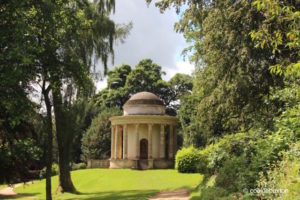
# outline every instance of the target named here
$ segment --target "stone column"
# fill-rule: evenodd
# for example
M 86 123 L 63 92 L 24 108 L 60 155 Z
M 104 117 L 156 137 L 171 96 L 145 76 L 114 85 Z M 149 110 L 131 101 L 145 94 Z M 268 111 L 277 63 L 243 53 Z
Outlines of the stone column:
M 162 158 L 165 158 L 165 126 L 166 125 L 162 124 L 160 126 L 160 146 L 159 150 L 160 156 L 158 157 Z
M 115 133 L 115 127 L 113 124 L 111 127 L 111 159 L 115 159 L 115 153 L 114 155 L 115 145 L 114 147 L 115 143 L 114 141 L 115 139 L 115 135 L 114 137 Z
M 136 124 L 135 127 L 136 141 L 136 159 L 139 159 L 140 155 L 140 148 L 139 133 L 139 124 Z
M 124 125 L 123 126 L 123 159 L 127 159 L 128 153 L 128 137 L 127 124 L 126 124 Z
M 148 124 L 148 159 L 152 159 L 152 124 Z
M 176 155 L 177 149 L 177 128 L 175 124 L 173 132 L 174 136 L 174 155 Z
M 169 153 L 169 158 L 173 158 L 173 148 L 174 150 L 173 143 L 173 138 L 174 140 L 173 135 L 173 125 L 169 125 L 170 129 L 169 130 L 169 149 L 168 147 Z
M 119 130 L 118 125 L 116 125 L 115 132 L 115 153 L 114 151 L 115 155 L 115 159 L 118 159 L 118 154 L 119 156 L 118 152 L 119 148 L 118 149 L 119 145 Z

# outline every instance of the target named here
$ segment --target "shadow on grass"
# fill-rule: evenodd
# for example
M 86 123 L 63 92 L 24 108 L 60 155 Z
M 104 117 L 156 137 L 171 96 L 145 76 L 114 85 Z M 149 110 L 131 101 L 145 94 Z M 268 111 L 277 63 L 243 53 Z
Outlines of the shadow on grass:
M 126 200 L 145 200 L 159 192 L 158 190 L 130 190 L 128 191 L 115 191 L 99 192 L 83 193 L 73 194 L 77 196 L 69 197 L 64 197 L 60 195 L 56 196 L 57 195 L 53 194 L 53 199 L 59 198 L 60 199 L 70 199 L 68 200 L 75 199 L 96 200 L 115 200 L 119 199 Z M 21 194 L 13 195 L 0 195 L 0 199 L 2 200 L 11 199 L 29 199 L 34 198 L 32 199 L 39 198 L 40 193 L 29 193 L 25 194 L 19 193 Z M 43 199 L 45 199 L 44 196 Z
M 78 194 L 74 194 L 77 196 L 69 197 L 57 196 L 53 195 L 54 199 L 56 199 L 56 197 L 59 197 L 61 199 L 76 199 L 97 200 L 114 200 L 118 199 L 131 200 L 133 199 L 138 200 L 145 200 L 157 193 L 160 191 L 154 190 L 130 190 L 128 191 L 116 191 L 96 192 L 79 192 Z
M 22 199 L 26 198 L 37 197 L 37 195 L 41 194 L 39 193 L 27 193 L 25 194 L 19 193 L 16 195 L 0 195 L 0 199 Z
M 112 191 L 104 192 L 86 193 L 81 193 L 77 196 L 83 195 L 87 195 L 87 196 L 82 198 L 82 199 L 91 200 L 117 200 L 115 199 L 130 200 L 134 199 L 137 200 L 145 200 L 150 197 L 154 195 L 160 191 L 157 190 L 131 190 L 127 191 Z

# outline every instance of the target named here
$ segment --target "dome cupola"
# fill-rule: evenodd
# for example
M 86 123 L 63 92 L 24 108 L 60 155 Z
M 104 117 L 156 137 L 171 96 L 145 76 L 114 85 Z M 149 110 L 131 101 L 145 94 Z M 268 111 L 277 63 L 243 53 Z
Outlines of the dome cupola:
M 166 108 L 163 102 L 159 97 L 152 93 L 148 92 L 140 92 L 135 94 L 124 104 L 123 109 L 124 115 L 163 115 L 165 114 L 165 110 Z

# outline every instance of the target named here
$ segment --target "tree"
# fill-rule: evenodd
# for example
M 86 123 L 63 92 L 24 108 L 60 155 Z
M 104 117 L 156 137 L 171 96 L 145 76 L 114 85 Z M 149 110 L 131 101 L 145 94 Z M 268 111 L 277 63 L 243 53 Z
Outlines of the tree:
M 52 96 L 52 102 L 54 110 L 54 116 L 56 128 L 56 137 L 58 141 L 60 174 L 59 175 L 59 190 L 63 191 L 75 191 L 70 177 L 69 166 L 70 139 L 65 129 L 67 122 L 69 107 L 72 103 L 76 91 L 78 95 L 90 95 L 93 90 L 93 85 L 92 80 L 89 74 L 94 63 L 99 59 L 103 60 L 105 71 L 108 56 L 113 53 L 113 41 L 117 38 L 123 38 L 128 32 L 130 26 L 117 28 L 113 21 L 109 19 L 110 12 L 114 10 L 114 1 L 110 1 L 102 0 L 91 3 L 85 0 L 81 1 L 73 0 L 61 1 L 41 2 L 23 1 L 22 3 L 15 1 L 4 2 L 3 8 L 1 11 L 1 23 L 5 29 L 1 33 L 1 69 L 1 75 L 5 78 L 1 82 L 1 90 L 5 96 L 3 98 L 3 114 L 9 109 L 10 115 L 14 115 L 16 119 L 8 118 L 9 123 L 13 125 L 18 124 L 24 116 L 13 113 L 17 111 L 22 112 L 22 108 L 31 107 L 31 103 L 27 98 L 27 94 L 30 93 L 32 82 L 43 83 L 42 89 L 45 99 Z M 47 181 L 47 199 L 51 199 L 51 192 L 49 181 Z M 9 101 L 9 95 L 16 97 L 17 101 Z M 6 89 L 10 85 L 16 90 L 13 92 Z M 48 127 L 53 123 L 48 116 Z M 70 91 L 62 91 L 65 85 Z M 18 104 L 19 109 L 11 109 Z M 47 108 L 48 114 L 52 111 Z M 12 71 L 10 67 L 16 68 Z M 51 131 L 49 128 L 49 139 Z
M 190 95 L 192 91 L 193 85 L 193 79 L 191 76 L 184 74 L 176 73 L 168 82 L 168 84 L 170 89 L 170 93 L 167 97 L 169 98 L 167 105 L 168 103 L 170 110 L 172 110 L 176 111 L 176 115 L 179 108 L 181 104 L 182 99 L 187 95 Z
M 36 55 L 40 49 L 33 35 L 34 31 L 32 26 L 34 19 L 33 13 L 29 12 L 33 3 L 26 1 L 19 2 L 17 1 L 1 1 L 0 22 L 1 27 L 0 34 L 1 41 L 0 46 L 0 135 L 0 153 L 1 165 L 0 170 L 2 173 L 0 182 L 6 181 L 7 182 L 25 180 L 28 170 L 39 157 L 40 151 L 36 143 L 35 132 L 32 127 L 32 122 L 35 117 L 35 111 L 38 106 L 28 99 L 28 95 L 33 89 L 30 85 L 31 80 L 35 77 L 31 66 L 35 63 Z
M 123 104 L 128 100 L 128 92 L 126 88 L 125 89 L 125 85 L 127 78 L 131 71 L 131 67 L 128 65 L 121 65 L 108 72 L 107 84 L 108 86 L 97 94 L 96 97 L 97 105 L 99 105 L 102 109 L 115 107 L 121 109 L 122 109 Z
M 119 66 L 108 72 L 108 77 L 107 81 L 108 87 L 109 89 L 113 89 L 115 90 L 125 86 L 126 80 L 127 80 L 127 76 L 129 75 L 131 71 L 131 67 L 128 65 L 122 64 L 124 65 Z
M 96 58 L 100 58 L 106 64 L 108 54 L 112 53 L 112 44 L 115 32 L 115 24 L 107 17 L 114 5 L 114 2 L 110 1 L 106 4 L 101 4 L 90 3 L 80 4 L 75 1 L 63 2 L 52 2 L 48 12 L 49 16 L 45 16 L 50 25 L 46 27 L 46 32 L 54 33 L 43 38 L 45 42 L 45 49 L 44 56 L 42 60 L 43 66 L 47 68 L 53 99 L 53 104 L 59 156 L 59 186 L 57 191 L 62 192 L 74 192 L 75 188 L 71 180 L 69 165 L 70 159 L 70 152 L 72 141 L 72 135 L 68 129 L 71 121 L 68 121 L 69 111 L 68 113 L 71 98 L 63 98 L 62 88 L 64 84 L 70 85 L 71 89 L 73 85 L 78 87 L 80 91 L 86 91 L 93 85 L 89 76 L 91 64 L 92 54 Z M 51 58 L 50 55 L 56 55 Z
M 146 91 L 155 93 L 159 96 L 164 100 L 163 96 L 163 91 L 167 91 L 167 83 L 162 80 L 162 75 L 166 73 L 162 71 L 162 67 L 156 64 L 150 59 L 144 59 L 139 62 L 128 76 L 126 80 L 126 88 L 128 91 L 130 96 L 138 92 Z
M 191 117 L 193 121 L 191 125 L 200 136 L 200 138 L 206 138 L 206 142 L 210 142 L 225 133 L 243 130 L 247 130 L 258 124 L 264 125 L 265 129 L 272 127 L 274 116 L 278 115 L 278 108 L 282 103 L 269 99 L 271 88 L 276 87 L 283 87 L 283 82 L 281 77 L 271 74 L 268 69 L 275 61 L 272 56 L 272 49 L 266 49 L 262 51 L 257 49 L 251 39 L 249 33 L 256 28 L 262 23 L 263 16 L 255 10 L 249 1 L 241 1 L 233 2 L 229 0 L 223 1 L 187 1 L 161 0 L 156 3 L 162 11 L 169 7 L 174 6 L 179 13 L 181 8 L 186 2 L 188 6 L 182 13 L 182 17 L 175 25 L 175 30 L 183 33 L 187 41 L 193 41 L 190 47 L 185 51 L 192 51 L 191 60 L 197 64 L 196 74 L 193 91 L 193 95 L 198 99 L 196 116 Z
M 276 65 L 270 66 L 271 72 L 278 74 L 283 74 L 287 76 L 292 76 L 294 75 L 300 77 L 299 45 L 300 35 L 300 17 L 299 13 L 300 3 L 297 1 L 285 1 L 271 0 L 267 1 L 259 0 L 255 0 L 252 4 L 257 10 L 259 12 L 262 14 L 263 18 L 262 24 L 250 33 L 251 37 L 256 43 L 256 47 L 259 48 L 266 49 L 271 48 L 273 54 L 276 58 Z
M 72 135 L 73 140 L 72 143 L 71 152 L 72 158 L 70 159 L 74 162 L 79 162 L 82 160 L 81 157 L 82 153 L 81 146 L 81 141 L 83 136 L 91 124 L 93 119 L 101 112 L 101 109 L 97 106 L 93 100 L 93 98 L 77 98 L 73 103 L 70 108 L 69 113 L 69 121 L 71 121 L 71 127 L 69 127 L 69 129 Z
M 130 97 L 132 95 L 138 92 L 146 91 L 151 92 L 159 96 L 163 101 L 167 107 L 167 112 L 172 115 L 176 115 L 180 103 L 180 99 L 186 94 L 190 93 L 192 89 L 192 78 L 188 75 L 181 74 L 177 74 L 171 79 L 167 82 L 162 79 L 163 72 L 161 66 L 156 64 L 150 59 L 144 59 L 138 63 L 136 67 L 133 69 L 128 65 L 122 65 L 108 72 L 108 76 L 107 83 L 108 87 L 104 89 L 97 94 L 95 98 L 97 103 L 102 109 L 106 108 L 110 108 L 117 107 L 118 109 L 122 109 L 122 107 Z
M 91 125 L 83 136 L 82 139 L 82 146 L 81 146 L 84 158 L 87 160 L 88 159 L 94 159 L 105 158 L 109 157 L 111 141 L 110 143 L 111 129 L 109 118 L 116 115 L 120 115 L 121 111 L 115 108 L 113 109 L 109 109 L 105 110 L 98 114 L 98 116 L 94 118 L 91 124 Z

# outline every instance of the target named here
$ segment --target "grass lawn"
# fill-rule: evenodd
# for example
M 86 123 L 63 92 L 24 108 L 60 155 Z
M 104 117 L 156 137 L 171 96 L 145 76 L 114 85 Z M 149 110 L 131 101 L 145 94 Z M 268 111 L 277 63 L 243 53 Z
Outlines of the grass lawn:
M 181 188 L 187 188 L 192 190 L 203 181 L 203 176 L 199 174 L 183 174 L 179 173 L 175 170 L 147 170 L 143 171 L 124 169 L 89 169 L 85 170 L 72 171 L 72 179 L 76 188 L 81 194 L 71 194 L 69 193 L 54 195 L 54 199 L 82 199 L 95 200 L 99 199 L 110 200 L 115 200 L 120 199 L 129 200 L 146 199 L 160 191 L 171 190 Z M 26 199 L 27 197 L 31 199 L 45 199 L 45 179 L 28 186 L 16 188 L 15 191 L 20 195 L 20 199 Z M 56 175 L 53 179 L 52 183 L 53 195 L 57 186 L 58 177 Z M 37 198 L 32 198 L 33 195 Z
M 8 185 L 4 184 L 2 185 L 0 185 L 0 190 L 4 188 L 8 187 Z

